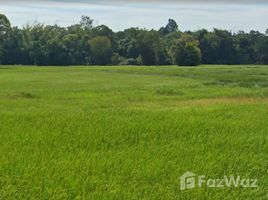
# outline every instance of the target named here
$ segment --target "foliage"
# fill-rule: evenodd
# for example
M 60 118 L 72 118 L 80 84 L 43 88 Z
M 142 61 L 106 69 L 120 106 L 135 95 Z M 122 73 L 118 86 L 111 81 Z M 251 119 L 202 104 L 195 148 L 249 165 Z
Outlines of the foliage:
M 170 51 L 173 59 L 173 62 L 178 65 L 185 66 L 195 66 L 200 64 L 201 60 L 201 53 L 199 47 L 198 49 L 199 42 L 193 38 L 193 37 L 186 34 L 182 34 L 182 35 L 173 46 Z
M 112 52 L 111 42 L 109 38 L 105 36 L 97 36 L 89 41 L 91 50 L 92 57 L 92 61 L 94 65 L 106 65 L 110 63 L 111 62 Z
M 165 64 L 167 58 L 166 57 L 165 47 L 164 46 L 163 41 L 158 32 L 151 30 L 152 31 L 148 31 L 142 30 L 138 36 L 138 41 L 137 39 L 138 48 L 141 58 L 143 66 L 144 65 L 161 65 Z
M 93 22 L 95 21 L 88 16 L 84 16 L 84 14 L 81 18 L 80 25 L 83 27 L 81 28 L 88 29 L 92 29 L 93 27 Z
M 173 19 L 169 19 L 167 25 L 162 27 L 158 31 L 135 28 L 130 28 L 123 31 L 115 32 L 105 25 L 94 26 L 94 20 L 88 16 L 82 16 L 81 21 L 77 24 L 66 27 L 61 27 L 57 25 L 50 26 L 38 23 L 28 24 L 21 29 L 17 27 L 12 27 L 8 19 L 4 15 L 0 15 L 0 63 L 5 64 L 42 65 L 105 65 L 109 64 L 114 65 L 120 64 L 131 65 L 168 65 L 172 64 L 185 65 L 212 64 L 268 64 L 267 56 L 268 52 L 267 46 L 268 34 L 264 34 L 257 31 L 231 33 L 230 31 L 215 29 L 211 32 L 204 29 L 193 32 L 190 31 L 184 32 L 179 31 L 177 23 Z M 186 42 L 184 45 L 185 38 L 193 38 L 199 43 Z
M 5 63 L 5 59 L 7 52 L 6 44 L 7 46 L 10 38 L 11 26 L 11 25 L 9 21 L 5 15 L 0 14 L 0 64 L 3 63 Z
M 171 33 L 179 31 L 178 30 L 178 26 L 175 20 L 171 19 L 170 20 L 169 18 L 168 23 L 165 27 L 160 28 L 159 32 L 163 35 L 166 35 Z

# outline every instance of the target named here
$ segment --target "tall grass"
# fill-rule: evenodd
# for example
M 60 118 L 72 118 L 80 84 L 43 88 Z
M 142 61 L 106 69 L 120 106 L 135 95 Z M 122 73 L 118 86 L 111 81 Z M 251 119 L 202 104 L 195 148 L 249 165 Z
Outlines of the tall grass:
M 153 199 L 267 199 L 268 189 L 267 169 L 268 163 L 268 66 L 201 66 L 196 68 L 178 67 L 66 67 L 14 67 L 0 67 L 0 199 Z M 186 170 L 209 177 L 219 178 L 225 175 L 237 175 L 258 179 L 259 188 L 210 188 L 204 187 L 181 191 L 179 178 Z

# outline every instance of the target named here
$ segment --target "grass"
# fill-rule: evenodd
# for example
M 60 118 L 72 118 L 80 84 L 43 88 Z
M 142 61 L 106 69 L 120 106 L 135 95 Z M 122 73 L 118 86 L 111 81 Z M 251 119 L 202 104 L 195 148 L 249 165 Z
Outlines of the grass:
M 157 199 L 169 200 L 176 199 L 268 199 L 268 77 L 268 66 L 217 66 L 181 67 L 170 66 L 162 67 L 110 67 L 34 67 L 6 66 L 0 67 L 0 199 L 146 199 L 150 200 Z M 233 175 L 258 179 L 258 188 L 213 188 L 203 187 L 184 191 L 180 190 L 180 176 L 187 171 L 213 178 Z

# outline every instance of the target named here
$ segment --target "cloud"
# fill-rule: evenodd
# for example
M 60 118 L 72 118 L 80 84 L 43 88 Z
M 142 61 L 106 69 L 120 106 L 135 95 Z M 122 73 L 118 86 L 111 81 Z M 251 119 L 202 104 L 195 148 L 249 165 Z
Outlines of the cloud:
M 77 3 L 92 4 L 113 5 L 122 5 L 131 3 L 132 4 L 142 3 L 157 4 L 170 4 L 168 3 L 177 4 L 188 4 L 192 3 L 197 4 L 255 4 L 253 5 L 260 4 L 268 4 L 267 0 L 24 0 L 23 3 L 28 3 L 26 2 L 35 3 L 49 3 L 53 2 L 55 3 L 59 2 L 68 3 Z M 21 3 L 19 2 L 23 2 L 19 0 L 0 0 L 0 2 Z
M 169 0 L 163 1 L 129 1 L 119 4 L 120 1 L 110 0 L 108 4 L 108 0 L 93 1 L 87 0 L 73 1 L 69 0 L 61 1 L 58 0 L 54 1 L 45 0 L 41 1 L 21 1 L 16 2 L 11 0 L 1 3 L 0 11 L 7 15 L 10 19 L 13 25 L 20 26 L 24 25 L 30 21 L 35 21 L 43 22 L 47 24 L 59 24 L 65 26 L 72 24 L 80 20 L 81 15 L 87 15 L 96 20 L 94 24 L 105 24 L 115 30 L 122 30 L 129 27 L 145 27 L 149 29 L 153 28 L 157 29 L 166 24 L 168 18 L 172 18 L 177 21 L 181 30 L 196 30 L 202 28 L 212 29 L 213 27 L 222 28 L 235 31 L 242 30 L 248 31 L 252 29 L 258 30 L 264 32 L 268 26 L 268 22 L 264 19 L 268 19 L 268 5 L 260 4 L 251 5 L 245 4 L 238 5 L 232 4 L 217 5 L 219 4 L 202 4 L 198 3 L 194 4 L 190 3 L 186 4 L 177 3 L 182 1 Z M 208 0 L 201 2 L 210 2 Z

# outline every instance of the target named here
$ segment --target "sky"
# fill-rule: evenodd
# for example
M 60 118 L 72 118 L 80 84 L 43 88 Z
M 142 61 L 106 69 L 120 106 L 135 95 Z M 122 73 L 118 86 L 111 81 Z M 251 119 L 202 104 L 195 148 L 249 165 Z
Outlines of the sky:
M 256 30 L 263 32 L 268 28 L 268 1 L 266 0 L 183 0 L 131 0 L 127 1 L 121 0 L 43 0 L 36 1 L 32 0 L 7 0 L 9 1 L 0 0 L 0 13 L 5 14 L 10 20 L 13 26 L 17 26 L 21 27 L 29 23 L 33 23 L 36 21 L 47 24 L 58 24 L 63 26 L 67 26 L 79 22 L 81 15 L 87 15 L 95 20 L 94 24 L 99 25 L 104 24 L 116 31 L 123 30 L 130 27 L 137 27 L 151 29 L 158 29 L 162 26 L 166 25 L 169 18 L 176 20 L 179 26 L 180 30 L 184 31 L 189 30 L 197 30 L 203 28 L 210 30 L 214 28 L 220 28 L 230 30 L 234 32 L 241 30 L 247 31 Z

